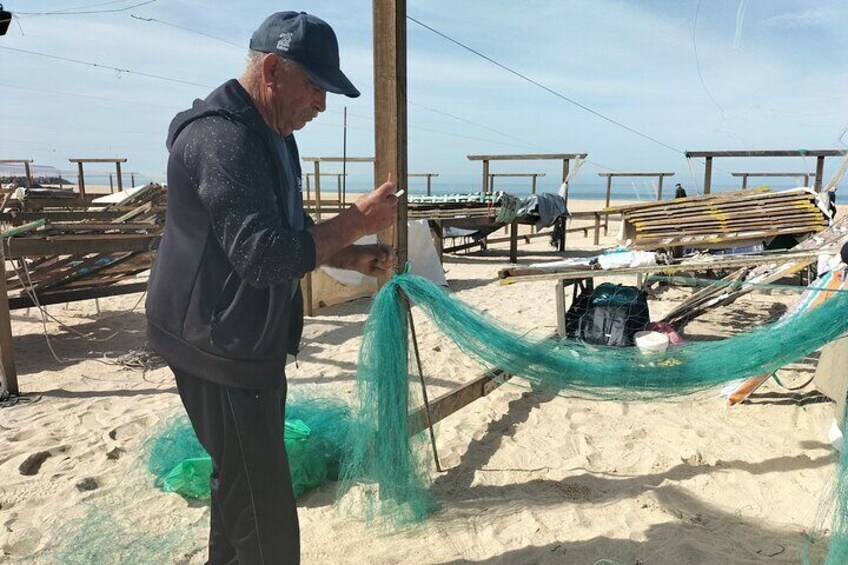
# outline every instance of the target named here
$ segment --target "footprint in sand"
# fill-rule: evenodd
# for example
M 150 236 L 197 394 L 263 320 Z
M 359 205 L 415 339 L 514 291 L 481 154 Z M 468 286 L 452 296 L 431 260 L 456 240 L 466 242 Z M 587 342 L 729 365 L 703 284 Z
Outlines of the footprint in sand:
M 52 454 L 48 451 L 42 451 L 31 454 L 23 461 L 19 467 L 19 472 L 25 476 L 32 476 L 37 474 L 43 464 Z

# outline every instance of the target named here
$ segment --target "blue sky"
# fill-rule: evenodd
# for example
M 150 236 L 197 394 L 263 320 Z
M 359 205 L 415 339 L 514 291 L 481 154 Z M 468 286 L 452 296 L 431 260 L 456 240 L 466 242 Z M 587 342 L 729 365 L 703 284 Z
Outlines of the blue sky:
M 408 14 L 597 111 L 679 149 L 781 149 L 838 147 L 848 116 L 848 2 L 788 0 L 526 1 L 408 1 Z M 163 20 L 246 45 L 253 30 L 272 10 L 303 9 L 327 19 L 339 35 L 343 68 L 364 94 L 356 101 L 331 95 L 327 112 L 297 135 L 303 156 L 342 153 L 342 108 L 347 105 L 349 114 L 348 155 L 373 154 L 372 46 L 370 1 L 231 2 L 161 0 L 121 13 L 21 17 L 0 40 L 0 46 L 29 50 L 170 77 L 207 86 L 178 84 L 0 50 L 0 158 L 32 157 L 39 164 L 69 169 L 69 156 L 127 156 L 127 168 L 162 180 L 167 158 L 163 140 L 172 115 L 243 69 L 246 49 L 156 23 L 132 19 L 130 14 Z M 479 175 L 479 164 L 466 161 L 468 153 L 589 152 L 589 159 L 574 184 L 599 184 L 599 170 L 674 171 L 687 187 L 696 183 L 683 156 L 629 133 L 519 79 L 409 21 L 408 34 L 410 172 L 439 171 L 436 185 L 471 185 Z M 789 171 L 815 167 L 813 160 L 717 160 L 719 183 L 730 184 L 722 175 L 731 170 Z M 6 0 L 3 5 L 12 12 L 46 12 L 100 3 L 105 0 Z M 558 165 L 540 162 L 498 166 L 497 171 L 546 171 L 545 185 L 556 185 Z M 370 170 L 352 167 L 352 185 L 370 180 Z M 140 0 L 113 1 L 99 9 L 112 9 L 137 4 Z M 691 163 L 699 184 L 703 165 Z

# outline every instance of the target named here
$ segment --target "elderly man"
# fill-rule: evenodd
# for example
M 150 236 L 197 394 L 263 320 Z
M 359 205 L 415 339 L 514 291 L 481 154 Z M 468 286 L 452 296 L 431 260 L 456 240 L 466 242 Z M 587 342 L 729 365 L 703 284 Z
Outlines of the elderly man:
M 147 308 L 149 342 L 173 370 L 181 399 L 199 439 L 213 460 L 209 564 L 290 564 L 299 563 L 299 535 L 297 514 L 282 435 L 286 391 L 285 364 L 288 353 L 296 356 L 303 326 L 303 306 L 298 281 L 318 265 L 327 264 L 375 275 L 395 265 L 395 251 L 383 245 L 357 246 L 354 241 L 390 226 L 398 202 L 391 179 L 334 218 L 315 226 L 303 210 L 298 150 L 293 135 L 325 109 L 326 91 L 355 97 L 360 94 L 340 69 L 337 39 L 329 24 L 307 13 L 285 12 L 271 15 L 251 37 L 248 66 L 241 80 L 230 80 L 174 118 L 168 135 L 168 211 L 164 235 L 150 281 Z

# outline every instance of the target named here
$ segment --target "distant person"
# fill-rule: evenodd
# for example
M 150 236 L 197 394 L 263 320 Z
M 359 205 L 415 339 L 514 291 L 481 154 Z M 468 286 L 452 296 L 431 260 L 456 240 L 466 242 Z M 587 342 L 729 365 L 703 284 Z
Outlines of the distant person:
M 680 183 L 677 183 L 675 187 L 675 199 L 683 198 L 687 198 L 687 194 L 685 190 Z

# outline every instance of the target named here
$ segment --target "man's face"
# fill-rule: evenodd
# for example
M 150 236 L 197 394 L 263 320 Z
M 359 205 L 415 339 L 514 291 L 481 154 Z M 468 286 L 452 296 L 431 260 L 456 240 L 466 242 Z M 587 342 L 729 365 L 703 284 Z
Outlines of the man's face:
M 278 128 L 284 136 L 302 128 L 326 108 L 326 91 L 313 83 L 299 65 L 295 62 L 278 59 L 278 67 L 275 76 L 276 87 L 274 103 L 277 111 Z

